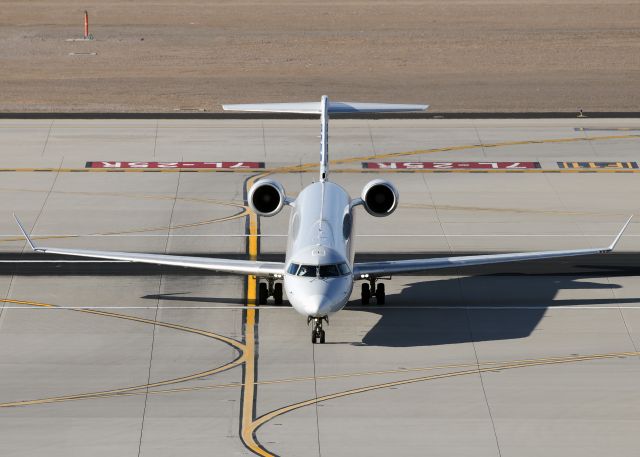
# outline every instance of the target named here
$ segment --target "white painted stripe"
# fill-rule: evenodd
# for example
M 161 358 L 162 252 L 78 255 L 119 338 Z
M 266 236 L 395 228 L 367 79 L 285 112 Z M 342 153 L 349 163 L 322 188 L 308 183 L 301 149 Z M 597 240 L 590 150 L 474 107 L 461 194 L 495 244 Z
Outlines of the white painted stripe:
M 430 234 L 359 234 L 355 237 L 501 237 L 527 238 L 536 237 L 540 237 L 544 238 L 549 237 L 570 238 L 581 237 L 613 237 L 616 233 L 598 234 L 586 234 L 582 233 L 578 234 L 541 234 L 537 233 L 535 234 Z M 113 237 L 158 237 L 163 238 L 170 237 L 177 238 L 186 237 L 184 238 L 221 237 L 225 238 L 234 237 L 243 238 L 251 236 L 246 234 L 87 234 L 31 234 L 32 238 L 36 241 L 40 238 L 79 238 L 102 237 L 106 238 Z M 286 237 L 289 235 L 283 234 L 260 234 L 259 237 Z M 12 241 L 23 241 L 22 239 L 18 240 L 16 234 L 0 234 L 0 237 L 6 237 L 17 238 Z M 625 234 L 624 237 L 640 237 L 640 234 Z
M 349 306 L 343 311 L 356 310 L 375 311 L 379 309 L 388 310 L 411 310 L 415 309 L 428 310 L 557 310 L 617 310 L 621 309 L 634 310 L 640 310 L 640 303 L 636 306 L 620 306 L 616 305 L 606 306 L 571 305 L 551 306 L 407 306 L 363 307 Z M 0 308 L 8 309 L 37 310 L 125 310 L 132 309 L 155 310 L 157 306 L 92 306 L 70 307 L 54 306 L 56 307 L 42 307 L 34 305 L 10 306 L 6 306 L 2 307 L 0 303 Z M 264 305 L 260 306 L 160 306 L 159 309 L 169 309 L 186 310 L 190 309 L 199 310 L 242 310 L 249 309 L 272 310 L 285 310 L 294 311 L 294 309 L 288 305 L 280 306 L 275 306 Z
M 0 302 L 0 308 L 7 309 L 38 310 L 135 310 L 155 310 L 157 306 L 81 306 L 77 307 L 69 306 L 57 306 L 45 307 L 34 305 L 25 304 L 21 306 L 4 306 L 4 308 Z M 263 305 L 261 306 L 195 306 L 160 306 L 159 309 L 177 309 L 181 310 L 186 309 L 195 309 L 199 310 L 203 309 L 224 310 L 266 309 L 286 309 L 293 310 L 293 308 L 286 306 L 273 306 Z

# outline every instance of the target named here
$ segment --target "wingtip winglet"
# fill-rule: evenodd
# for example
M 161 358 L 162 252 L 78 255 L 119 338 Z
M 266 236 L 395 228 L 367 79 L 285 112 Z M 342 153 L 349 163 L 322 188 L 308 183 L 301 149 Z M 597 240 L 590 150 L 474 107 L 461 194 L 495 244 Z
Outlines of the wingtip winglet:
M 13 216 L 19 228 L 26 240 L 30 247 L 33 251 L 41 251 L 35 245 L 19 219 L 15 213 L 14 211 Z
M 627 220 L 611 244 L 607 249 L 607 253 L 608 252 L 612 251 L 615 247 L 633 218 L 632 214 Z

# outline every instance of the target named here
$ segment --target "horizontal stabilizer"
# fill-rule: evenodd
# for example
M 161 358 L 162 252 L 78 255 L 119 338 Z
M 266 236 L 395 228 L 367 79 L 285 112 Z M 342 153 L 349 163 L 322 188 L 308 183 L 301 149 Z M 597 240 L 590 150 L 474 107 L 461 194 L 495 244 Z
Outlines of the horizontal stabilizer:
M 348 102 L 334 102 L 330 101 L 328 105 L 328 113 L 382 113 L 415 112 L 426 111 L 429 105 L 409 104 L 362 103 Z M 223 109 L 227 111 L 239 111 L 260 112 L 283 113 L 318 114 L 322 113 L 322 106 L 321 102 L 304 102 L 300 103 L 269 103 L 247 104 L 237 104 L 223 105 Z

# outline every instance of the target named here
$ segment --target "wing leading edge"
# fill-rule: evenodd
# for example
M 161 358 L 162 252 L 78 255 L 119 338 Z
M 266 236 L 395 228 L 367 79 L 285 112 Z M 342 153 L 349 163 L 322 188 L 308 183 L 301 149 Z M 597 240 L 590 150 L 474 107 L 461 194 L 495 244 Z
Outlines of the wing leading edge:
M 613 241 L 609 246 L 602 248 L 531 252 L 499 254 L 420 259 L 355 263 L 354 268 L 354 276 L 370 275 L 372 276 L 424 271 L 434 269 L 469 266 L 532 260 L 577 256 L 595 254 L 605 254 L 611 252 L 615 247 L 623 233 L 629 224 L 633 216 L 630 216 Z
M 37 247 L 15 214 L 13 215 L 22 233 L 26 239 L 31 249 L 35 252 L 47 254 L 58 254 L 82 257 L 95 258 L 164 265 L 202 269 L 244 275 L 251 274 L 261 276 L 284 275 L 284 263 L 228 259 L 167 255 L 89 250 L 57 248 Z

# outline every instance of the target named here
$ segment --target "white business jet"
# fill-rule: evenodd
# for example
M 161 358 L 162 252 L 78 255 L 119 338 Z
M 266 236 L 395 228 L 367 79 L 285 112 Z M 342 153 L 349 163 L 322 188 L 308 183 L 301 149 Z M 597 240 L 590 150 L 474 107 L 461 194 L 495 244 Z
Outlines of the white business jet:
M 263 279 L 258 286 L 258 304 L 266 304 L 268 297 L 273 297 L 275 304 L 281 304 L 284 290 L 291 305 L 313 324 L 311 339 L 314 344 L 326 342 L 323 321 L 328 322 L 328 316 L 342 309 L 349 299 L 355 280 L 363 280 L 361 291 L 362 304 L 367 305 L 373 296 L 378 304 L 385 303 L 385 287 L 378 279 L 395 274 L 445 268 L 607 253 L 612 251 L 631 219 L 626 222 L 611 244 L 604 248 L 550 251 L 354 263 L 354 208 L 361 205 L 371 216 L 382 217 L 392 214 L 398 205 L 399 194 L 392 183 L 377 178 L 365 185 L 360 198 L 352 199 L 345 189 L 329 180 L 328 139 L 328 122 L 330 113 L 358 113 L 413 112 L 427 110 L 427 105 L 418 105 L 330 102 L 327 96 L 323 96 L 320 102 L 267 104 L 225 105 L 224 110 L 267 112 L 319 114 L 321 122 L 320 180 L 305 187 L 295 199 L 287 197 L 281 184 L 273 179 L 260 179 L 252 186 L 248 194 L 248 204 L 254 212 L 263 217 L 273 216 L 289 205 L 291 210 L 285 262 L 273 262 L 102 251 L 44 247 L 36 246 L 16 216 L 16 219 L 32 250 L 36 252 L 196 268 L 243 275 L 254 275 Z

